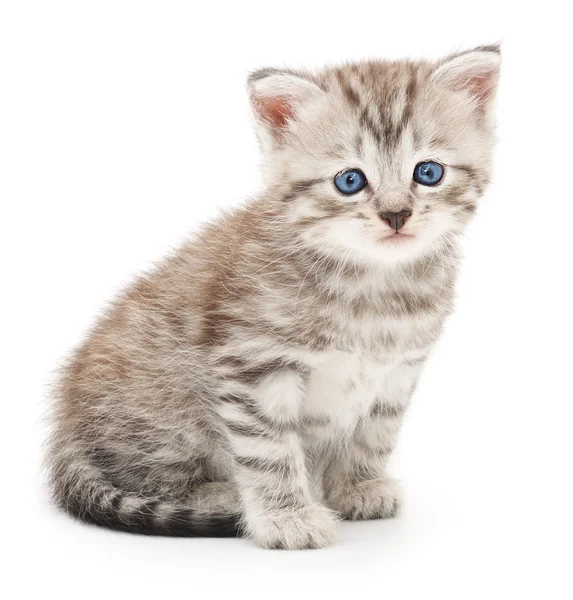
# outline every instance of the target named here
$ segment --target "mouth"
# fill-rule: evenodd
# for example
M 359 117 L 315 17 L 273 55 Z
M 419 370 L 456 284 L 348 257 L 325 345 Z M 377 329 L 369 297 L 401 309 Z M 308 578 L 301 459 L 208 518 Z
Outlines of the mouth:
M 404 233 L 399 232 L 395 232 L 391 234 L 384 237 L 382 241 L 386 243 L 397 244 L 406 242 L 410 240 L 414 239 L 415 235 Z

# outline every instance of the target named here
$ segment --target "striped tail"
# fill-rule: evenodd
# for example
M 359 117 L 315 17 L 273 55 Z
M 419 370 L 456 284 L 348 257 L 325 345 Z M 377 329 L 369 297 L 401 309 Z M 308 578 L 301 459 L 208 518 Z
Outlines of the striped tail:
M 58 471 L 53 472 L 52 483 L 55 498 L 58 505 L 67 512 L 85 522 L 127 532 L 149 535 L 184 537 L 235 537 L 240 535 L 240 514 L 214 514 L 189 505 L 156 498 L 145 498 L 123 491 L 104 479 L 98 469 L 87 465 L 83 467 L 72 469 L 68 466 Z

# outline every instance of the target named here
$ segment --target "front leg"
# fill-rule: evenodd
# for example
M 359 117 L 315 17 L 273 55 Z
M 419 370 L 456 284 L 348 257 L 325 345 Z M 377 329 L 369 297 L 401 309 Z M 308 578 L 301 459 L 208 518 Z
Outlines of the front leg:
M 226 382 L 227 392 L 221 395 L 217 411 L 222 420 L 242 500 L 246 533 L 261 546 L 268 548 L 298 549 L 322 547 L 333 541 L 337 517 L 331 510 L 315 501 L 311 495 L 304 452 L 297 429 L 304 385 L 301 375 L 290 369 L 280 369 L 254 382 Z M 229 393 L 229 386 L 234 389 Z
M 405 386 L 401 380 L 402 385 L 387 389 L 379 395 L 369 414 L 358 427 L 350 445 L 342 451 L 330 464 L 325 474 L 324 481 L 325 493 L 328 505 L 339 513 L 343 518 L 355 520 L 385 518 L 394 517 L 397 513 L 401 499 L 400 489 L 396 481 L 387 475 L 386 469 L 390 456 L 394 449 L 405 411 L 414 386 L 414 381 Z

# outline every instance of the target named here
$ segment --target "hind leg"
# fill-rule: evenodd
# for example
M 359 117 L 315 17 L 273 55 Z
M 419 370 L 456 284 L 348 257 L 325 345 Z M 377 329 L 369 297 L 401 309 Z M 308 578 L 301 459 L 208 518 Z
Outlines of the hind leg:
M 192 491 L 189 501 L 192 507 L 209 513 L 220 514 L 237 514 L 242 512 L 241 501 L 238 488 L 234 483 L 226 481 L 208 482 L 198 484 Z

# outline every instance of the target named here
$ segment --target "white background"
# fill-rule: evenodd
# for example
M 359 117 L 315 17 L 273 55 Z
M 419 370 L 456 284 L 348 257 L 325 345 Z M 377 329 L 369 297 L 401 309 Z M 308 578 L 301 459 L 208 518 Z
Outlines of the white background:
M 573 413 L 571 388 L 573 183 L 570 79 L 573 57 L 569 19 L 551 2 L 309 2 L 236 2 L 56 1 L 35 3 L 19 0 L 0 4 L 0 215 L 2 396 L 1 401 L 1 531 L 5 597 L 112 598 L 310 597 L 441 598 L 571 598 Z M 132 536 L 84 526 L 54 511 L 46 500 L 40 466 L 48 381 L 59 360 L 79 339 L 103 304 L 135 274 L 176 244 L 202 220 L 256 192 L 258 158 L 243 81 L 248 71 L 263 65 L 318 66 L 325 62 L 364 57 L 429 57 L 502 39 L 504 65 L 499 100 L 499 139 L 494 182 L 469 232 L 456 312 L 425 373 L 403 432 L 393 471 L 404 481 L 406 502 L 400 518 L 387 522 L 342 523 L 337 544 L 328 549 L 295 553 L 263 551 L 244 540 L 158 539 Z

